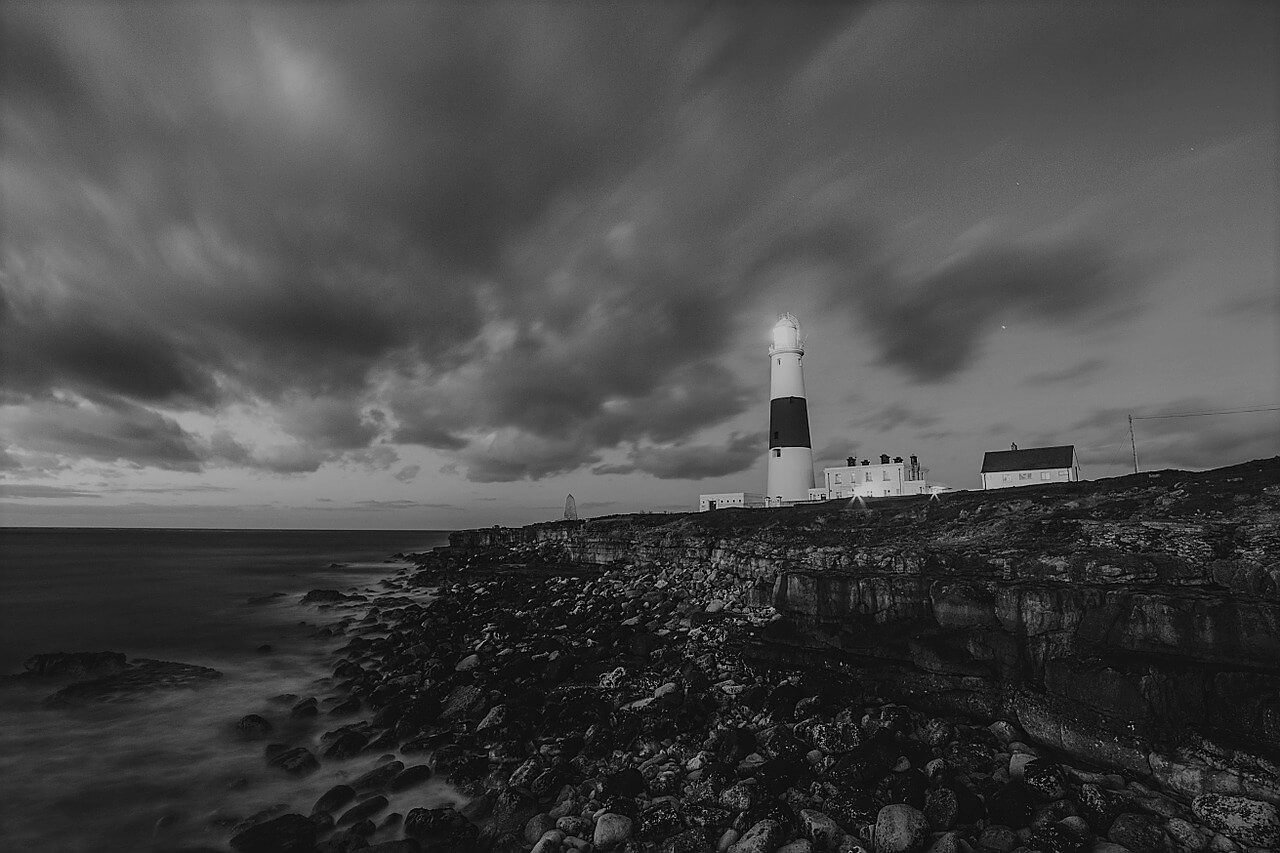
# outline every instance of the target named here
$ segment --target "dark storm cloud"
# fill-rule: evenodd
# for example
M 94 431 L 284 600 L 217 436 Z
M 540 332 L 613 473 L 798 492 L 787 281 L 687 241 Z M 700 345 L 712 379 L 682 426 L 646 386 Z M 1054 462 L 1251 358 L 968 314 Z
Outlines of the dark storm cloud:
M 918 382 L 941 382 L 959 374 L 976 359 L 985 336 L 1004 321 L 1026 322 L 1044 329 L 1113 322 L 1133 309 L 1133 301 L 1150 272 L 1120 260 L 1112 247 L 1086 239 L 1050 237 L 981 244 L 960 252 L 921 275 L 910 277 L 878 276 L 855 294 L 869 333 L 879 342 L 881 363 L 902 369 Z
M 759 460 L 764 442 L 764 434 L 741 434 L 731 433 L 725 445 L 691 444 L 678 444 L 670 446 L 649 446 L 633 448 L 628 454 L 629 463 L 598 465 L 591 470 L 596 474 L 626 474 L 639 472 L 648 474 L 658 479 L 688 479 L 697 480 L 726 475 L 746 470 Z
M 831 440 L 821 447 L 814 450 L 814 464 L 817 469 L 842 466 L 846 464 L 848 457 L 858 455 L 859 442 L 843 438 Z
M 1098 358 L 1090 358 L 1073 365 L 1057 370 L 1044 371 L 1030 374 L 1021 383 L 1028 386 L 1037 386 L 1061 384 L 1073 384 L 1092 377 L 1101 372 L 1106 366 L 1106 361 Z
M 23 449 L 39 453 L 62 454 L 108 462 L 123 461 L 177 471 L 200 471 L 204 454 L 197 441 L 175 421 L 149 409 L 123 400 L 108 400 L 79 404 L 53 399 L 31 401 L 5 418 L 5 428 L 9 438 Z
M 1052 327 L 1099 319 L 1132 296 L 1108 247 L 1075 237 L 997 237 L 962 248 L 924 272 L 905 269 L 889 255 L 856 191 L 861 137 L 848 135 L 846 122 L 884 102 L 875 75 L 860 74 L 847 38 L 860 13 L 832 3 L 798 14 L 766 6 L 651 7 L 562 5 L 363 7 L 151 7 L 108 5 L 75 9 L 6 6 L 3 57 L 7 180 L 3 322 L 5 399 L 28 400 L 15 441 L 25 448 L 190 471 L 208 463 L 305 474 L 332 460 L 388 468 L 388 440 L 448 451 L 477 483 L 543 477 L 599 463 L 605 451 L 629 446 L 631 468 L 662 478 L 702 478 L 745 469 L 760 451 L 741 435 L 721 447 L 694 442 L 697 433 L 743 412 L 756 393 L 723 364 L 748 324 L 805 295 L 863 325 L 882 361 L 925 383 L 951 379 L 975 360 L 986 333 L 1002 318 Z M 150 406 L 211 411 L 232 403 L 261 404 L 296 444 L 267 451 L 218 433 L 204 446 Z M 47 401 L 54 390 L 117 402 L 77 408 Z

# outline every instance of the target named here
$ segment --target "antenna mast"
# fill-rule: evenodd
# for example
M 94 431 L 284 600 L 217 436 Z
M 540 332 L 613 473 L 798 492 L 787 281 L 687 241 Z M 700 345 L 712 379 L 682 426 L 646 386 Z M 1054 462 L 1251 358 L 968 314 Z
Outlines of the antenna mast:
M 1129 414 L 1128 419 L 1129 429 L 1131 440 L 1131 445 L 1133 460 L 1134 472 L 1135 474 L 1139 472 L 1138 458 L 1136 448 L 1136 440 L 1134 435 L 1133 422 L 1133 416 Z

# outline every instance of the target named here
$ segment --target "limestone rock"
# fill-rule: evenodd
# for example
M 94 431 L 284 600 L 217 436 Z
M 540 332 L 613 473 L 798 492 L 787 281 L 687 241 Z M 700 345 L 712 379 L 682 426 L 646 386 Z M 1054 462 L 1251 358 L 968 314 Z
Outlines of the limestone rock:
M 923 849 L 928 833 L 928 822 L 922 812 L 912 806 L 904 804 L 887 805 L 879 811 L 875 824 L 874 843 L 876 853 L 914 853 Z
M 1235 796 L 1216 794 L 1205 794 L 1195 798 L 1192 805 L 1195 816 L 1212 828 L 1245 845 L 1266 848 L 1280 847 L 1280 811 L 1275 804 Z

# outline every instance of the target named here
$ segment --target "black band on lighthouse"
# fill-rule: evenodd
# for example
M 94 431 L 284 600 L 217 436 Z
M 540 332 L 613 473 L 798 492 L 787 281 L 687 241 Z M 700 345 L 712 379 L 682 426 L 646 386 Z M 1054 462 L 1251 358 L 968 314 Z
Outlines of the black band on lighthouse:
M 811 444 L 806 399 L 802 397 L 773 398 L 770 402 L 770 448 L 801 447 L 810 448 Z

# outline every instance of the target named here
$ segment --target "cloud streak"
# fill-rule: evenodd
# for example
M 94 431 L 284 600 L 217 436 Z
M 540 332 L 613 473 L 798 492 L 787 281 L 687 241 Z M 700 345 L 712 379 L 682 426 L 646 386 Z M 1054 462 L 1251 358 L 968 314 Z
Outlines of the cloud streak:
M 541 5 L 489 7 L 441 3 L 412 7 L 231 7 L 7 6 L 1 46 L 6 228 L 1 236 L 0 389 L 11 450 L 187 472 L 222 466 L 298 477 L 337 464 L 390 472 L 404 444 L 426 448 L 474 483 L 535 480 L 579 470 L 697 480 L 746 470 L 762 451 L 751 434 L 709 438 L 756 402 L 757 390 L 732 361 L 746 329 L 780 308 L 804 303 L 860 336 L 876 363 L 913 384 L 957 382 L 978 360 L 990 331 L 1007 321 L 1040 330 L 1092 330 L 1142 310 L 1150 271 L 1119 238 L 1061 226 L 989 227 L 925 255 L 899 245 L 878 181 L 921 112 L 954 110 L 954 81 L 999 79 L 996 59 L 1040 32 L 1038 24 L 991 32 L 983 57 L 945 38 L 925 46 L 948 75 L 880 73 L 917 24 L 914 13 L 820 4 L 799 15 L 758 5 L 648 8 Z M 886 409 L 866 428 L 925 427 L 935 422 Z M 250 411 L 279 435 L 237 429 L 231 411 Z M 1079 382 L 1097 369 L 1083 361 L 1077 373 L 1041 374 L 1035 382 Z M 1012 98 L 1036 91 L 1035 80 L 1020 79 Z M 1087 34 L 1097 25 L 1083 19 L 1063 26 Z M 390 475 L 409 483 L 420 465 Z M 185 414 L 216 425 L 199 432 Z

